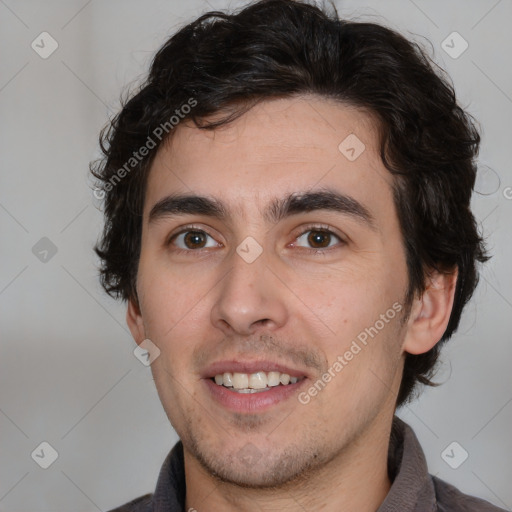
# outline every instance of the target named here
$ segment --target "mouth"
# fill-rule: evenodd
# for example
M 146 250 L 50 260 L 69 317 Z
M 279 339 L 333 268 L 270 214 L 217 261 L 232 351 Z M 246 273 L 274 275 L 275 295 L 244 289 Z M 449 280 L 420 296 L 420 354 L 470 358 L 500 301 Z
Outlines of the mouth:
M 217 374 L 210 379 L 217 385 L 225 387 L 235 392 L 244 394 L 251 393 L 267 392 L 278 386 L 288 386 L 291 384 L 295 384 L 305 378 L 305 376 L 296 377 L 288 374 L 277 371 L 271 371 L 269 372 L 261 371 L 249 374 L 248 373 L 226 372 Z
M 300 370 L 293 369 L 280 365 L 268 362 L 248 362 L 231 361 L 216 363 L 209 368 L 202 377 L 210 394 L 217 403 L 228 409 L 239 413 L 248 412 L 252 413 L 259 412 L 282 403 L 296 394 L 303 387 L 308 376 Z

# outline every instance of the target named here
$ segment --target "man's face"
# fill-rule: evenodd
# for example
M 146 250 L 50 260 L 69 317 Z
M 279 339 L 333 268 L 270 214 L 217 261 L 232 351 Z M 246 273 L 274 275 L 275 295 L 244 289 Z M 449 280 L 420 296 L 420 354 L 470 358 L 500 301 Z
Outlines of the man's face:
M 368 114 L 332 101 L 312 97 L 265 101 L 234 122 L 212 132 L 181 123 L 169 143 L 159 149 L 149 175 L 143 218 L 142 242 L 137 285 L 140 308 L 138 343 L 147 337 L 162 351 L 151 367 L 160 399 L 189 456 L 225 480 L 255 487 L 283 483 L 349 452 L 354 443 L 391 418 L 401 376 L 405 327 L 401 324 L 407 280 L 404 248 L 392 195 L 391 176 L 380 160 L 376 124 Z M 225 217 L 216 216 L 193 201 L 158 207 L 149 219 L 154 206 L 170 195 L 199 196 L 224 204 Z M 324 195 L 290 209 L 274 207 L 284 198 L 326 191 L 345 197 L 338 209 Z

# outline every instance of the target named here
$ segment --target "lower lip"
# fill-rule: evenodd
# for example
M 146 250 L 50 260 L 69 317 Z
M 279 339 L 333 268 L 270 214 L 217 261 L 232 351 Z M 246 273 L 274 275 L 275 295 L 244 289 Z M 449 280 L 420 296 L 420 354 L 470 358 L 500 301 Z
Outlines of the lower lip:
M 224 407 L 235 412 L 242 413 L 251 413 L 260 412 L 270 408 L 275 405 L 281 403 L 297 394 L 300 389 L 305 385 L 307 379 L 305 378 L 295 384 L 281 385 L 273 387 L 269 390 L 256 393 L 239 393 L 224 386 L 218 385 L 210 379 L 203 380 L 214 399 Z

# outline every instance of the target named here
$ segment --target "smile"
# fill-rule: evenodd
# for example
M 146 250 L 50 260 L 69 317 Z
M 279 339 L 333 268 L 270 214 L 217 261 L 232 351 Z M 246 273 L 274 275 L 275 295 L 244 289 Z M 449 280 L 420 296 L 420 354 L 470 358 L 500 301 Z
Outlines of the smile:
M 304 378 L 291 376 L 289 374 L 276 371 L 264 372 L 266 371 L 260 371 L 250 374 L 246 373 L 230 372 L 226 372 L 218 374 L 212 379 L 218 386 L 223 386 L 232 390 L 238 393 L 256 393 L 268 391 L 277 386 L 286 386 L 290 384 L 295 384 Z

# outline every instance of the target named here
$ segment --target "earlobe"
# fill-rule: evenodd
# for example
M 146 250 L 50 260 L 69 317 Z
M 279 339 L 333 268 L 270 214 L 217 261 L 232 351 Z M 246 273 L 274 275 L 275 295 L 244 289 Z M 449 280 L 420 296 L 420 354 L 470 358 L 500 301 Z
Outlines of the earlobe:
M 144 326 L 139 304 L 131 297 L 128 302 L 126 317 L 127 324 L 135 341 L 138 345 L 145 339 L 146 339 Z
M 403 347 L 404 351 L 411 354 L 421 354 L 429 351 L 443 336 L 449 321 L 453 305 L 458 273 L 456 268 L 452 273 L 444 273 L 433 271 L 428 278 L 428 285 L 421 297 L 415 299 L 413 304 Z

